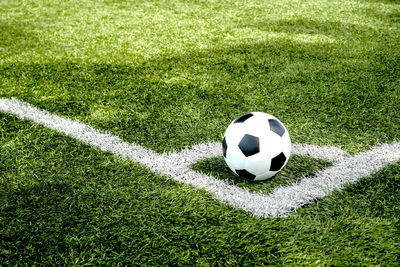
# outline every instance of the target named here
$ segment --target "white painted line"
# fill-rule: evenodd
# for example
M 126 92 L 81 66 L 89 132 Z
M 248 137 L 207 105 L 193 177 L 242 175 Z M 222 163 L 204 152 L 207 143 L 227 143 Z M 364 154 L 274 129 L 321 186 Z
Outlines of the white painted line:
M 248 211 L 258 217 L 265 217 L 286 216 L 303 205 L 311 203 L 332 193 L 333 191 L 342 189 L 345 185 L 353 183 L 390 163 L 396 162 L 400 157 L 400 141 L 395 143 L 378 146 L 369 151 L 364 152 L 351 156 L 338 148 L 330 147 L 320 147 L 312 145 L 297 144 L 293 144 L 292 150 L 293 154 L 308 156 L 315 158 L 320 158 L 332 161 L 333 165 L 311 177 L 306 177 L 300 180 L 299 182 L 289 186 L 276 188 L 273 192 L 268 195 L 257 193 L 252 193 L 248 191 L 226 183 L 213 186 L 211 184 L 199 184 L 198 187 L 206 188 L 209 192 L 213 193 L 218 199 L 238 208 Z M 190 169 L 190 165 L 200 160 L 221 155 L 221 143 L 210 143 L 195 146 L 193 150 L 187 149 L 179 153 L 172 153 L 165 159 L 168 164 L 174 162 L 181 167 L 181 171 L 174 167 L 169 175 L 182 182 L 186 183 L 186 180 L 200 180 L 199 177 L 203 176 L 204 183 L 210 181 L 213 177 L 202 174 L 198 174 Z
M 328 195 L 337 190 L 341 190 L 346 185 L 355 183 L 363 177 L 367 176 L 388 164 L 398 161 L 400 157 L 400 142 L 396 142 L 391 144 L 386 144 L 375 147 L 368 151 L 357 154 L 353 156 L 348 156 L 334 162 L 333 166 L 319 172 L 315 176 L 305 178 L 295 184 L 290 186 L 277 188 L 268 196 L 271 200 L 270 210 L 279 211 L 274 215 L 283 216 L 303 205 L 311 203 Z M 268 216 L 267 210 L 257 210 L 256 215 L 263 217 Z
M 335 147 L 321 147 L 303 144 L 293 144 L 293 153 L 312 157 L 325 159 L 333 162 L 333 166 L 319 172 L 315 176 L 304 178 L 297 183 L 290 186 L 276 188 L 270 195 L 258 193 L 252 193 L 227 182 L 214 177 L 196 172 L 191 169 L 191 165 L 204 159 L 221 155 L 221 143 L 200 144 L 177 152 L 158 154 L 148 149 L 132 144 L 127 143 L 118 137 L 79 122 L 65 118 L 40 110 L 29 104 L 15 99 L 0 98 L 0 111 L 14 115 L 22 119 L 27 119 L 64 134 L 97 148 L 140 163 L 146 166 L 155 173 L 166 175 L 177 181 L 207 190 L 218 199 L 232 206 L 249 212 L 258 217 L 285 216 L 305 204 L 310 203 L 331 193 L 335 190 L 341 189 L 347 184 L 353 183 L 390 163 L 397 161 L 400 157 L 400 142 L 382 145 L 365 152 L 352 156 Z
M 302 156 L 306 156 L 317 159 L 323 159 L 332 162 L 337 162 L 342 160 L 349 155 L 344 151 L 339 148 L 330 146 L 319 146 L 307 144 L 298 144 L 298 143 L 292 145 L 292 153 L 298 155 Z
M 14 98 L 10 99 L 0 98 L 0 111 L 14 115 L 21 119 L 26 119 L 42 125 L 46 127 L 67 135 L 85 143 L 111 153 L 130 158 L 135 161 L 146 163 L 154 158 L 158 160 L 159 155 L 149 150 L 142 147 L 124 142 L 118 137 L 84 124 L 80 122 L 65 118 L 63 118 L 45 111 L 40 110 L 29 104 L 18 100 Z

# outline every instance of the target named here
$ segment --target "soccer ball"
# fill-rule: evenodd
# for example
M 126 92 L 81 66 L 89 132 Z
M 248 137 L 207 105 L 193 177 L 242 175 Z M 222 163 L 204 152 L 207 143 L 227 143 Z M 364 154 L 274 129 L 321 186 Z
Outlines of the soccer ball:
M 291 142 L 289 134 L 284 125 L 275 117 L 269 114 L 261 112 L 251 112 L 243 115 L 233 121 L 226 130 L 222 144 L 224 158 L 226 163 L 232 171 L 241 177 L 251 181 L 259 181 L 271 178 L 281 170 L 286 164 L 289 158 L 291 150 Z

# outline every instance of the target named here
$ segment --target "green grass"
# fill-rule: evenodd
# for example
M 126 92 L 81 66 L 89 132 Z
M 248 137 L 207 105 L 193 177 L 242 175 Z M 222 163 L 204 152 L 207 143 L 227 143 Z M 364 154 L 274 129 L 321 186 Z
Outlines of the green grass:
M 400 140 L 400 4 L 395 0 L 240 1 L 116 1 L 27 1 L 5 0 L 0 2 L 0 97 L 14 97 L 54 113 L 81 121 L 158 152 L 178 150 L 201 142 L 221 140 L 225 129 L 234 118 L 251 111 L 265 111 L 277 117 L 286 125 L 293 142 L 338 146 L 352 153 L 363 151 L 376 144 Z M 339 192 L 300 209 L 290 217 L 259 219 L 214 200 L 207 192 L 177 183 L 149 172 L 145 167 L 97 150 L 37 125 L 0 113 L 0 265 L 168 265 L 398 265 L 400 257 L 399 162 L 384 169 Z M 209 159 L 193 165 L 195 170 L 208 173 L 254 191 L 270 192 L 276 186 L 290 184 L 303 175 L 309 175 L 329 165 L 325 162 L 294 156 L 284 170 L 273 180 L 262 183 L 249 183 L 235 179 L 220 158 Z
M 287 218 L 257 219 L 242 211 L 233 209 L 213 199 L 208 193 L 156 176 L 137 164 L 98 151 L 40 126 L 21 121 L 8 115 L 0 115 L 2 128 L 9 134 L 1 137 L 0 224 L 0 261 L 4 264 L 50 265 L 117 264 L 157 265 L 228 264 L 335 264 L 395 264 L 400 256 L 398 248 L 400 173 L 400 164 L 394 165 L 355 185 L 302 209 L 297 213 Z

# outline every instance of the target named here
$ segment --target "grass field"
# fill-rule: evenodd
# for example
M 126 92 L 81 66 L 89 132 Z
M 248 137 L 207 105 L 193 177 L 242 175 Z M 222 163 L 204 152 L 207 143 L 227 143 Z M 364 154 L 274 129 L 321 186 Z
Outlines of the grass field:
M 351 154 L 363 152 L 380 143 L 400 141 L 400 2 L 393 0 L 316 0 L 158 1 L 44 1 L 1 0 L 0 5 L 0 98 L 16 98 L 63 117 L 77 120 L 159 153 L 175 151 L 205 142 L 221 141 L 226 127 L 239 115 L 252 111 L 267 112 L 279 118 L 290 132 L 292 142 L 340 147 Z M 286 218 L 259 218 L 217 200 L 207 191 L 181 184 L 163 175 L 154 174 L 145 166 L 100 150 L 42 126 L 5 113 L 0 114 L 0 265 L 191 265 L 400 265 L 400 162 L 388 166 L 354 184 L 299 209 Z M 285 169 L 272 180 L 261 183 L 250 183 L 238 179 L 229 171 L 221 157 L 206 159 L 192 166 L 196 171 L 213 175 L 250 191 L 270 192 L 276 187 L 288 184 L 330 166 L 330 162 L 293 155 Z

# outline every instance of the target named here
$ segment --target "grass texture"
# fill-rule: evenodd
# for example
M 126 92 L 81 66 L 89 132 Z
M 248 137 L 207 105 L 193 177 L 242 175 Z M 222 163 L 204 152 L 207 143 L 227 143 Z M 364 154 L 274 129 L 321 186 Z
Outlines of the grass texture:
M 221 140 L 226 127 L 239 115 L 253 111 L 267 112 L 279 118 L 289 131 L 293 142 L 338 146 L 352 153 L 363 151 L 376 144 L 400 140 L 400 4 L 393 0 L 217 1 L 122 1 L 111 0 L 95 1 L 29 1 L 5 0 L 0 2 L 0 97 L 16 97 L 48 111 L 86 123 L 158 152 L 178 150 L 198 143 Z M 35 124 L 0 113 L 0 265 L 236 265 L 397 265 L 400 258 L 399 222 L 400 164 L 396 163 L 339 192 L 300 209 L 290 217 L 259 219 L 214 200 L 207 192 L 183 185 L 149 172 L 145 167 L 100 151 Z M 286 167 L 275 179 L 265 183 L 249 183 L 236 179 L 224 164 L 222 158 L 213 158 L 195 164 L 192 168 L 254 191 L 269 192 L 277 186 L 286 185 L 328 166 L 327 162 L 293 156 Z

